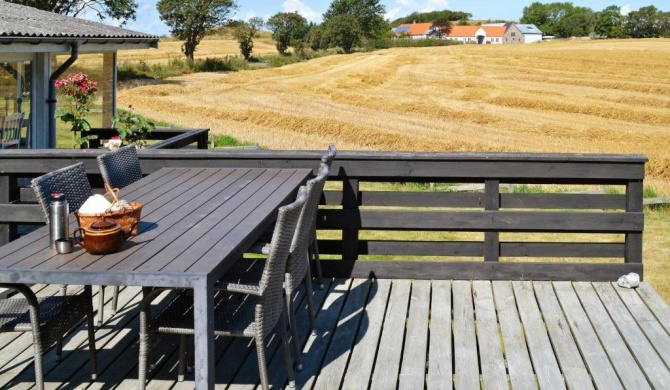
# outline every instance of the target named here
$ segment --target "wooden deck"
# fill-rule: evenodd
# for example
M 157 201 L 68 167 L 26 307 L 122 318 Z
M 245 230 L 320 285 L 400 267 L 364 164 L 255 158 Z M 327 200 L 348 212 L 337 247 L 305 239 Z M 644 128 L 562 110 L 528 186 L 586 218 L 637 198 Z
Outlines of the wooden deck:
M 327 282 L 324 290 L 315 290 L 315 302 L 319 308 L 316 335 L 309 335 L 302 292 L 297 297 L 299 332 L 304 348 L 304 370 L 296 373 L 298 389 L 473 389 L 482 387 L 488 389 L 561 389 L 618 389 L 670 388 L 670 309 L 650 285 L 644 283 L 636 290 L 621 289 L 610 283 L 564 282 L 454 281 L 336 279 Z M 120 295 L 121 311 L 97 330 L 99 378 L 90 383 L 86 335 L 83 327 L 65 340 L 63 361 L 56 363 L 53 349 L 45 357 L 45 380 L 49 389 L 136 389 L 139 288 L 124 288 Z M 220 338 L 217 342 L 217 389 L 252 389 L 257 387 L 256 355 L 247 340 Z M 0 334 L 0 388 L 25 389 L 33 387 L 31 336 L 16 334 Z M 151 375 L 150 389 L 193 389 L 193 381 L 176 382 L 176 338 L 162 338 L 155 350 L 158 365 Z M 272 337 L 267 350 L 273 388 L 281 388 L 286 382 L 276 337 Z M 42 294 L 56 294 L 58 286 L 36 286 Z

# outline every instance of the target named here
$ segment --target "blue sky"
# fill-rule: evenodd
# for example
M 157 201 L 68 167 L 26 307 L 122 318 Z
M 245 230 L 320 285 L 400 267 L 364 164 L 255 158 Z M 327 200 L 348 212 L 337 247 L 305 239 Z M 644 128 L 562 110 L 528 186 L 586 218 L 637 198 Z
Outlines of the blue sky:
M 521 17 L 524 7 L 530 5 L 534 0 L 380 0 L 385 5 L 387 13 L 387 19 L 394 19 L 408 14 L 415 11 L 421 12 L 447 9 L 472 13 L 474 19 L 494 19 L 517 20 Z M 239 8 L 235 15 L 235 19 L 247 19 L 254 16 L 266 18 L 280 11 L 298 12 L 309 20 L 315 22 L 320 22 L 322 15 L 330 5 L 330 1 L 304 0 L 238 0 Z M 155 7 L 156 0 L 136 0 L 139 5 L 136 21 L 132 21 L 125 26 L 133 30 L 160 35 L 169 34 L 169 29 L 161 22 Z M 670 11 L 667 0 L 630 0 L 626 1 L 606 0 L 592 0 L 588 1 L 572 0 L 574 6 L 585 6 L 597 11 L 614 4 L 622 7 L 623 10 L 636 10 L 643 6 L 653 5 L 665 11 Z

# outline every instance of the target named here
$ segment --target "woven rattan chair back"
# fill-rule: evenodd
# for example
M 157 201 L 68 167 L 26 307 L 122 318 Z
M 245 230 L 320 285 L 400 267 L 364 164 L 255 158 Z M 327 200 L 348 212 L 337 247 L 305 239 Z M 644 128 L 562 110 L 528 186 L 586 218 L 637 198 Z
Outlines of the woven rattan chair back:
M 306 185 L 306 202 L 298 222 L 291 246 L 289 259 L 289 263 L 287 267 L 288 275 L 286 279 L 286 288 L 288 294 L 292 294 L 299 286 L 306 274 L 309 266 L 308 250 L 312 234 L 313 221 L 315 220 L 316 214 L 325 182 L 329 174 L 329 167 L 325 164 L 321 164 L 318 174 L 315 178 L 308 181 Z
M 49 211 L 51 200 L 51 194 L 57 192 L 63 193 L 68 202 L 70 213 L 79 209 L 92 193 L 92 191 L 82 162 L 59 169 L 33 179 L 31 183 L 38 201 L 44 213 L 45 220 L 49 223 Z
M 5 117 L 0 128 L 0 149 L 4 149 L 12 147 L 18 148 L 20 147 L 21 131 L 23 123 L 24 115 L 23 113 L 15 113 Z
M 277 219 L 271 243 L 271 247 L 259 285 L 260 289 L 264 292 L 256 306 L 256 328 L 264 337 L 272 330 L 284 308 L 283 291 L 283 285 L 287 263 L 296 227 L 307 200 L 306 187 L 301 187 L 298 192 L 298 196 L 294 202 L 280 208 Z
M 135 145 L 132 144 L 104 154 L 97 157 L 99 168 L 104 181 L 112 188 L 122 188 L 127 186 L 142 178 L 142 172 Z
M 321 161 L 321 162 L 325 164 L 330 168 L 334 159 L 335 158 L 337 154 L 337 150 L 334 144 L 330 143 L 332 144 L 329 144 L 328 151 L 326 155 L 322 156 Z

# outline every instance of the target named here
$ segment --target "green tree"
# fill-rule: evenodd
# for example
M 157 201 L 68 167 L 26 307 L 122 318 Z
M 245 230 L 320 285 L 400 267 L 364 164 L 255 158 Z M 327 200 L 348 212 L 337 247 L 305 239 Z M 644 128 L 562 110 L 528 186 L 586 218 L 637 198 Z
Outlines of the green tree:
M 228 19 L 228 17 L 237 7 L 235 0 L 159 0 L 157 4 L 157 8 L 161 18 L 170 28 L 173 35 L 178 38 L 185 41 L 182 47 L 182 51 L 189 61 L 193 61 L 196 48 L 199 43 L 209 30 L 224 25 Z
M 621 15 L 621 7 L 614 5 L 610 5 L 597 14 L 597 15 L 594 27 L 594 31 L 601 36 L 609 38 L 622 38 L 627 35 L 623 28 L 623 22 L 625 19 L 623 15 Z
M 346 53 L 350 53 L 352 48 L 359 40 L 362 34 L 358 19 L 354 15 L 344 14 L 332 16 L 324 25 L 325 33 L 330 44 L 331 45 L 341 47 Z
M 94 12 L 99 19 L 103 20 L 108 17 L 119 21 L 122 26 L 129 20 L 135 20 L 138 4 L 133 0 L 6 0 L 9 2 L 24 5 L 42 10 L 75 17 L 81 15 L 84 11 L 89 12 Z
M 320 50 L 324 50 L 328 48 L 329 44 L 328 38 L 325 29 L 324 25 L 316 25 L 311 27 L 308 34 L 306 38 L 308 44 L 311 49 L 315 51 Z
M 631 12 L 627 15 L 626 22 L 627 33 L 634 38 L 645 38 L 660 37 L 666 32 L 668 20 L 667 16 L 661 11 L 654 6 L 647 6 Z
M 457 11 L 443 10 L 441 11 L 419 12 L 414 12 L 404 17 L 391 21 L 390 24 L 395 27 L 402 24 L 417 23 L 424 23 L 433 22 L 439 20 L 447 20 L 451 22 L 456 22 L 462 19 L 468 20 L 472 17 L 471 13 Z
M 431 38 L 441 39 L 450 34 L 452 27 L 451 21 L 445 18 L 441 18 L 434 21 L 431 30 L 427 35 Z
M 259 17 L 254 17 L 246 21 L 241 21 L 234 27 L 233 34 L 239 44 L 240 51 L 244 58 L 248 61 L 251 59 L 254 43 L 254 39 L 258 37 L 258 32 L 264 24 L 264 20 Z
M 294 13 L 284 12 L 280 12 L 270 17 L 266 25 L 272 32 L 272 36 L 276 43 L 277 50 L 282 54 L 285 54 L 289 46 L 301 46 L 308 33 L 309 27 L 305 18 L 296 12 Z
M 580 7 L 571 7 L 563 10 L 565 11 L 553 24 L 554 33 L 560 37 L 570 37 L 574 36 L 578 37 L 583 36 L 587 36 L 593 31 L 595 22 L 595 13 L 590 8 Z
M 334 0 L 331 4 L 329 8 L 323 16 L 324 24 L 326 24 L 338 15 L 350 15 L 356 18 L 359 28 L 361 37 L 367 40 L 371 39 L 380 34 L 385 30 L 388 29 L 388 25 L 383 16 L 385 12 L 385 7 L 376 0 Z

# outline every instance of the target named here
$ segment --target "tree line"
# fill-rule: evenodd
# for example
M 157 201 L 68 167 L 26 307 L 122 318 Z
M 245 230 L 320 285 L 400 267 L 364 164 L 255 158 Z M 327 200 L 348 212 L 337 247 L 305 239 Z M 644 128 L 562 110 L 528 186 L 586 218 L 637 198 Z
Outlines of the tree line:
M 523 14 L 520 23 L 535 24 L 546 35 L 551 35 L 561 38 L 566 38 L 576 36 L 587 36 L 593 34 L 605 38 L 647 38 L 670 37 L 670 12 L 663 12 L 652 5 L 643 7 L 636 11 L 631 11 L 626 15 L 622 15 L 622 8 L 614 4 L 598 12 L 586 7 L 578 7 L 569 2 L 563 2 L 545 3 L 535 2 L 523 9 Z

